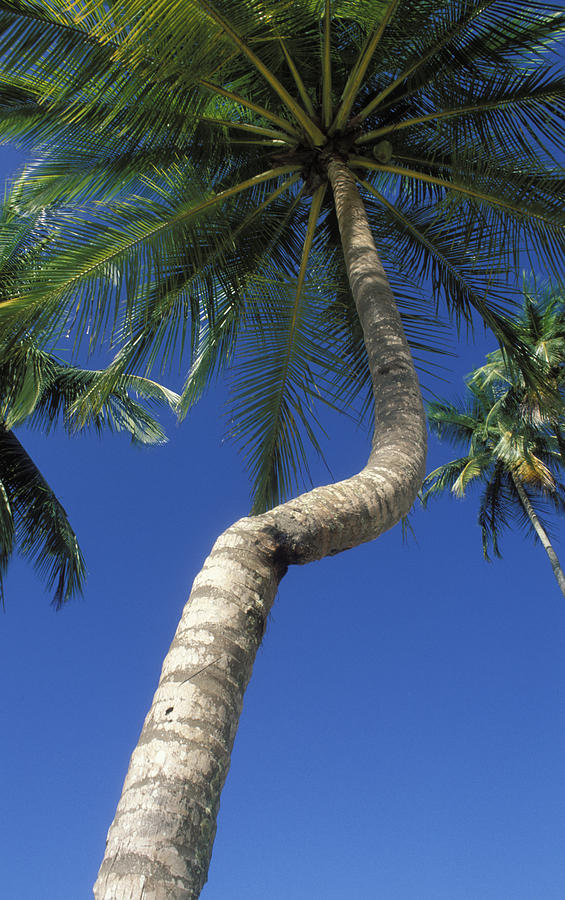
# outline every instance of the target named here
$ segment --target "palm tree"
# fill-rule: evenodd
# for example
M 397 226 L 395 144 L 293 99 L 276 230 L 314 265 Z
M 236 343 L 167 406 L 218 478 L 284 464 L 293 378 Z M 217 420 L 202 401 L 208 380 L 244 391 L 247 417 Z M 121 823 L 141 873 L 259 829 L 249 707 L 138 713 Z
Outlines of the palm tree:
M 31 559 L 53 593 L 53 602 L 57 608 L 82 590 L 85 573 L 84 558 L 64 508 L 13 430 L 23 424 L 47 433 L 59 423 L 71 434 L 90 426 L 100 434 L 103 430 L 128 432 L 135 443 L 154 444 L 166 440 L 162 428 L 141 402 L 129 395 L 133 392 L 147 402 L 176 406 L 177 396 L 154 382 L 135 376 L 123 375 L 101 404 L 95 402 L 105 372 L 84 369 L 65 363 L 43 350 L 29 337 L 8 348 L 0 343 L 0 601 L 4 604 L 4 577 L 14 550 Z M 34 248 L 25 247 L 28 226 L 4 211 L 0 220 L 0 295 L 9 291 L 13 295 L 21 284 L 24 270 L 36 254 Z
M 31 331 L 45 340 L 59 329 L 85 335 L 93 346 L 108 336 L 120 347 L 103 383 L 108 391 L 122 373 L 168 364 L 186 349 L 191 361 L 180 407 L 184 414 L 216 375 L 232 364 L 232 433 L 244 450 L 254 482 L 254 516 L 240 519 L 219 538 L 193 586 L 127 777 L 95 891 L 98 898 L 168 897 L 197 898 L 206 879 L 219 804 L 246 686 L 279 582 L 290 564 L 303 564 L 375 538 L 407 514 L 424 478 L 426 430 L 420 391 L 398 308 L 415 346 L 424 343 L 441 295 L 456 319 L 468 322 L 475 309 L 503 343 L 513 340 L 502 312 L 508 288 L 502 284 L 523 244 L 554 273 L 563 245 L 563 182 L 553 156 L 562 139 L 563 87 L 554 46 L 565 16 L 557 5 L 501 0 L 370 0 L 360 3 L 343 0 L 138 0 L 67 3 L 36 0 L 0 0 L 0 74 L 1 134 L 28 149 L 34 160 L 17 185 L 17 207 L 41 218 L 39 233 L 50 238 L 26 289 L 0 307 L 1 329 L 13 343 Z M 369 462 L 359 474 L 282 503 L 307 473 L 307 442 L 319 450 L 316 404 L 321 400 L 348 411 L 355 402 L 375 420 Z M 424 318 L 417 300 L 431 290 L 435 297 Z
M 448 489 L 455 497 L 464 497 L 469 484 L 482 486 L 478 520 L 482 532 L 483 552 L 488 560 L 491 547 L 497 558 L 501 556 L 499 542 L 500 532 L 514 521 L 530 530 L 545 549 L 561 592 L 565 597 L 565 577 L 543 521 L 548 504 L 559 512 L 565 511 L 565 484 L 559 479 L 565 464 L 564 410 L 565 364 L 565 308 L 559 292 L 549 290 L 546 296 L 538 299 L 526 293 L 523 314 L 511 324 L 517 338 L 523 342 L 541 367 L 539 386 L 535 391 L 527 384 L 516 360 L 498 350 L 488 356 L 486 365 L 473 372 L 468 380 L 466 397 L 461 403 L 436 402 L 429 405 L 428 418 L 432 428 L 438 435 L 465 449 L 466 455 L 442 465 L 427 476 L 424 483 L 424 501 Z
M 506 354 L 499 349 L 487 355 L 487 362 L 473 373 L 470 380 L 481 386 L 494 386 L 501 399 L 506 403 L 517 403 L 519 415 L 532 422 L 551 422 L 558 430 L 558 421 L 562 419 L 565 383 L 565 300 L 562 288 L 558 289 L 549 284 L 545 288 L 532 292 L 524 282 L 523 292 L 524 296 L 521 314 L 508 323 L 516 345 L 525 348 L 538 370 L 538 376 L 533 384 L 526 378 L 518 360 L 512 353 Z

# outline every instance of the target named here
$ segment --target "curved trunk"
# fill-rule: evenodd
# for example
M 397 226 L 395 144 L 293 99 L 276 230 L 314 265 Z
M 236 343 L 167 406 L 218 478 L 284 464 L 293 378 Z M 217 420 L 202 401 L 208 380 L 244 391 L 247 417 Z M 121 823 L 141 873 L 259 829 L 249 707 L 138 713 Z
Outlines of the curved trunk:
M 278 586 L 289 564 L 303 564 L 371 540 L 396 524 L 409 510 L 422 483 L 425 469 L 426 425 L 418 383 L 391 290 L 376 251 L 364 209 L 353 178 L 341 159 L 333 158 L 328 165 L 350 283 L 364 333 L 374 389 L 375 427 L 369 461 L 360 473 L 341 482 L 317 488 L 262 515 L 241 519 L 220 536 L 196 579 L 162 670 L 160 682 L 132 759 L 114 821 L 109 832 L 105 857 L 94 889 L 97 900 L 196 900 L 206 880 L 216 826 L 220 792 L 226 777 L 245 690 Z
M 520 479 L 511 472 L 511 477 L 523 507 L 537 535 L 549 558 L 555 578 L 564 597 L 565 597 L 565 576 L 561 568 L 558 558 L 546 532 L 541 523 L 531 503 Z

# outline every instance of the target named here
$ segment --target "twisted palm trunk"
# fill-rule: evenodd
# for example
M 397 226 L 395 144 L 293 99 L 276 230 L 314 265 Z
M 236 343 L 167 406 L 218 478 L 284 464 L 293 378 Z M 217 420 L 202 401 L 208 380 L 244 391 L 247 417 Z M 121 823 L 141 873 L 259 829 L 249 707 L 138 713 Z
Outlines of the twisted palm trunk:
M 511 477 L 523 507 L 537 535 L 549 558 L 555 578 L 564 597 L 565 597 L 565 576 L 562 570 L 556 553 L 545 530 L 542 525 L 519 478 L 511 472 Z
M 97 900 L 196 900 L 206 880 L 216 826 L 220 792 L 226 777 L 244 694 L 278 586 L 289 564 L 303 564 L 372 540 L 398 522 L 408 512 L 421 485 L 425 469 L 426 428 L 419 387 L 392 293 L 374 246 L 365 211 L 351 174 L 337 157 L 328 164 L 349 278 L 365 339 L 374 388 L 375 428 L 369 462 L 359 474 L 335 484 L 315 489 L 264 514 L 239 520 L 219 537 L 196 580 L 162 670 L 160 682 L 131 761 L 95 889 Z

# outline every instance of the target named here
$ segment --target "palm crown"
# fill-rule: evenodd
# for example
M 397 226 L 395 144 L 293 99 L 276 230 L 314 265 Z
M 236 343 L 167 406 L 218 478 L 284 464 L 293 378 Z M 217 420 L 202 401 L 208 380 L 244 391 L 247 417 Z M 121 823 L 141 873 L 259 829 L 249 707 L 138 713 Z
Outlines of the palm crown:
M 245 450 L 254 481 L 256 511 L 292 492 L 298 472 L 307 468 L 307 441 L 319 449 L 315 407 L 320 399 L 345 409 L 357 398 L 366 410 L 370 379 L 360 330 L 345 276 L 331 194 L 326 190 L 328 159 L 339 157 L 354 173 L 413 347 L 427 346 L 440 295 L 459 320 L 477 310 L 502 342 L 512 340 L 500 308 L 509 290 L 499 286 L 524 244 L 554 271 L 563 245 L 562 182 L 552 156 L 561 139 L 564 89 L 552 43 L 565 21 L 560 5 L 467 0 L 447 4 L 422 0 L 314 2 L 310 0 L 187 0 L 65 3 L 1 0 L 0 23 L 4 35 L 0 61 L 1 134 L 31 150 L 33 162 L 16 186 L 17 204 L 31 215 L 42 209 L 38 231 L 51 237 L 25 289 L 2 306 L 2 327 L 11 342 L 32 330 L 43 340 L 63 330 L 89 336 L 91 345 L 110 335 L 119 352 L 103 383 L 109 391 L 124 370 L 167 363 L 186 348 L 191 360 L 180 409 L 185 413 L 217 373 L 233 360 L 231 430 Z M 414 281 L 427 279 L 435 299 L 426 305 Z
M 429 405 L 428 416 L 431 427 L 439 436 L 466 450 L 465 455 L 441 466 L 427 476 L 424 486 L 424 500 L 449 489 L 455 496 L 462 497 L 470 485 L 482 485 L 478 519 L 482 533 L 484 553 L 487 559 L 490 547 L 500 557 L 499 533 L 515 521 L 545 542 L 543 519 L 550 506 L 561 513 L 565 510 L 565 485 L 562 480 L 565 458 L 563 387 L 563 369 L 565 362 L 565 314 L 562 295 L 550 290 L 538 299 L 526 293 L 522 315 L 511 325 L 517 336 L 528 346 L 533 357 L 537 358 L 545 376 L 545 389 L 534 391 L 525 381 L 520 368 L 513 359 L 497 351 L 489 355 L 487 363 L 469 376 L 466 397 L 458 403 L 438 402 Z
M 473 373 L 472 381 L 479 386 L 493 386 L 505 403 L 517 403 L 520 416 L 534 422 L 551 422 L 557 429 L 558 421 L 562 418 L 565 382 L 565 317 L 563 309 L 563 293 L 549 285 L 534 293 L 524 283 L 524 299 L 522 312 L 510 324 L 510 328 L 515 337 L 515 344 L 526 347 L 538 371 L 538 377 L 533 384 L 527 380 L 515 356 L 498 350 L 487 355 L 487 363 Z

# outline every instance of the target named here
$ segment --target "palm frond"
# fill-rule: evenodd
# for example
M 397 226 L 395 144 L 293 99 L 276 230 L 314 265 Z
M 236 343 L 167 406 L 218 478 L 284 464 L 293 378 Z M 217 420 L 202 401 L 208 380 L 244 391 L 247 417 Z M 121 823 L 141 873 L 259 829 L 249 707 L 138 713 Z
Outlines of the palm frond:
M 312 371 L 313 364 L 323 369 L 323 349 L 312 328 L 311 310 L 316 304 L 315 294 L 308 290 L 308 280 L 314 276 L 310 269 L 310 256 L 325 190 L 322 184 L 313 197 L 304 233 L 301 264 L 295 282 L 288 286 L 292 301 L 280 303 L 286 292 L 282 284 L 265 279 L 260 286 L 262 297 L 258 294 L 256 304 L 267 306 L 262 320 L 260 339 L 264 352 L 246 355 L 246 332 L 240 340 L 240 360 L 237 365 L 231 413 L 233 418 L 231 432 L 244 447 L 254 479 L 254 512 L 264 511 L 289 496 L 296 483 L 297 472 L 304 471 L 308 474 L 308 457 L 305 446 L 306 438 L 321 455 L 312 404 L 318 394 Z M 299 399 L 305 393 L 309 400 L 302 407 Z M 257 342 L 255 336 L 250 331 L 251 347 Z
M 100 432 L 105 429 L 128 432 L 137 443 L 162 443 L 167 439 L 159 422 L 149 413 L 144 404 L 133 398 L 132 393 L 151 405 L 167 405 L 176 412 L 179 396 L 150 379 L 124 373 L 114 382 L 110 391 L 104 391 L 106 371 L 83 369 L 63 363 L 53 355 L 41 350 L 28 340 L 3 352 L 0 347 L 0 387 L 2 394 L 2 406 L 0 411 L 3 427 L 9 430 L 25 422 L 47 433 L 59 423 L 71 433 L 89 426 Z
M 499 463 L 494 466 L 492 478 L 488 481 L 479 506 L 478 523 L 481 529 L 483 553 L 485 559 L 490 560 L 489 552 L 491 547 L 494 554 L 497 558 L 501 558 L 500 545 L 499 541 L 501 531 L 510 524 L 511 518 L 515 511 L 513 506 L 509 501 L 507 480 L 504 476 L 503 464 Z
M 454 488 L 462 474 L 469 465 L 470 461 L 468 455 L 451 461 L 442 465 L 431 472 L 427 475 L 424 481 L 421 500 L 426 506 L 430 498 L 435 497 L 447 490 L 461 496 Z
M 13 535 L 12 539 L 23 556 L 31 559 L 42 578 L 53 593 L 53 602 L 57 608 L 82 590 L 85 573 L 84 561 L 75 536 L 64 509 L 28 454 L 12 432 L 0 426 L 0 479 L 4 504 L 1 541 L 2 545 L 2 563 L 3 569 L 11 549 L 10 530 Z M 5 528 L 9 508 L 14 525 Z

